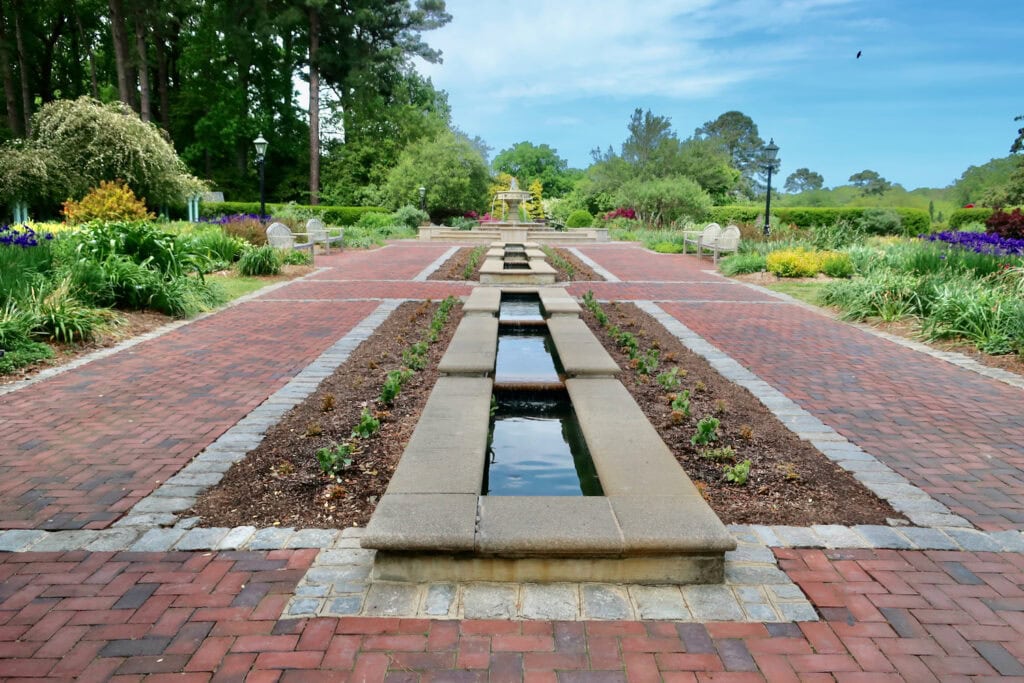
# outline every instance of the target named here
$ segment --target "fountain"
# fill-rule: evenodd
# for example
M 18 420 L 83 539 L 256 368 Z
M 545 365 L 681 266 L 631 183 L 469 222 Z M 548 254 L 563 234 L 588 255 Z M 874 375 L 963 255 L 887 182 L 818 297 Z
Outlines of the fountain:
M 508 190 L 500 191 L 496 193 L 492 200 L 491 209 L 491 215 L 495 216 L 495 207 L 508 206 L 507 216 L 503 216 L 505 220 L 497 224 L 502 227 L 501 240 L 505 242 L 526 242 L 528 228 L 526 224 L 521 224 L 519 220 L 519 210 L 521 204 L 532 198 L 530 192 L 519 189 L 517 181 L 513 176 Z

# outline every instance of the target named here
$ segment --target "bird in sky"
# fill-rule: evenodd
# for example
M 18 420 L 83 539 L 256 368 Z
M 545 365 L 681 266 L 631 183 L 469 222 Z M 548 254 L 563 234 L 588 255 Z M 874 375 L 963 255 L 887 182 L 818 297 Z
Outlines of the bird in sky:
M 856 55 L 856 58 L 859 59 L 861 57 L 862 53 L 862 51 L 858 51 Z

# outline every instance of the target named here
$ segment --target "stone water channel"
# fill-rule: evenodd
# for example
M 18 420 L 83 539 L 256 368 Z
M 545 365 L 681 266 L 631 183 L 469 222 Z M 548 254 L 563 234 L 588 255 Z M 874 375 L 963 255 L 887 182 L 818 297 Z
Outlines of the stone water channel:
M 712 511 L 617 377 L 619 368 L 579 316 L 581 308 L 563 288 L 544 286 L 553 271 L 535 245 L 495 244 L 481 272 L 495 285 L 475 287 L 464 307 L 464 316 L 439 366 L 440 376 L 386 491 L 360 540 L 363 548 L 377 550 L 372 578 L 383 581 L 611 582 L 649 584 L 705 584 L 723 581 L 724 556 L 737 543 Z M 505 255 L 528 267 L 504 268 Z

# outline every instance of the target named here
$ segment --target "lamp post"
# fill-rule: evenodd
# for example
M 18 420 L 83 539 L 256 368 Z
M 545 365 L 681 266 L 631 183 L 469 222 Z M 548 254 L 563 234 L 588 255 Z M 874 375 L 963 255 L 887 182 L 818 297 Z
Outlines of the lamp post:
M 775 167 L 779 148 L 774 142 L 773 137 L 764 149 L 764 157 L 765 161 L 764 165 L 767 171 L 767 189 L 765 219 L 763 232 L 765 237 L 770 237 L 770 214 L 771 192 L 771 183 L 772 173 Z
M 254 141 L 254 145 L 256 149 L 256 161 L 259 167 L 260 206 L 260 210 L 261 222 L 263 216 L 266 215 L 265 208 L 265 157 L 268 146 L 268 141 L 260 134 Z
M 418 190 L 420 202 L 419 203 L 419 207 L 421 211 L 426 211 L 426 200 L 425 202 L 426 188 L 423 186 L 419 186 Z

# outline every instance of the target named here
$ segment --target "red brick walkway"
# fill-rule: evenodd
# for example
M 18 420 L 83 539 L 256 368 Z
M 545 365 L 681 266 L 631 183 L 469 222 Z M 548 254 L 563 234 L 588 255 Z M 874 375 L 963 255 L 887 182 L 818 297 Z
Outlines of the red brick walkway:
M 906 551 L 778 550 L 782 566 L 802 587 L 823 614 L 824 621 L 792 624 L 589 622 L 428 621 L 389 619 L 345 619 L 277 620 L 287 598 L 317 551 L 141 554 L 133 553 L 0 554 L 0 680 L 226 681 L 561 681 L 820 681 L 907 682 L 1020 680 L 1024 672 L 1024 555 Z

